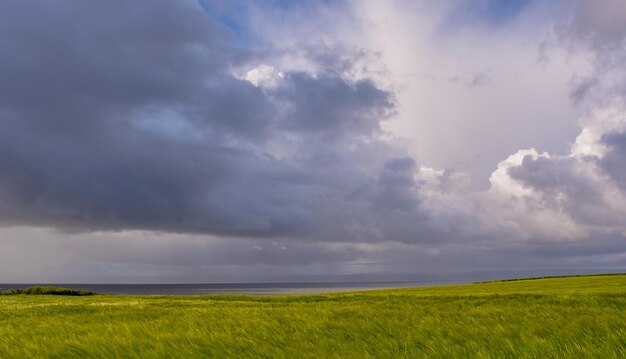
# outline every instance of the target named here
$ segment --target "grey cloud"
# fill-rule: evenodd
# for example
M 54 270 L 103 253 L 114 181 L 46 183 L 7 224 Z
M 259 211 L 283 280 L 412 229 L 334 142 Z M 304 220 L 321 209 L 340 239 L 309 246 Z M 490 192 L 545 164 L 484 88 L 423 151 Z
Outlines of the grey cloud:
M 593 87 L 599 83 L 599 79 L 592 77 L 573 77 L 570 83 L 571 88 L 569 95 L 570 99 L 575 103 L 579 103 L 584 100 L 587 95 L 593 90 Z
M 384 167 L 385 170 L 393 172 L 410 172 L 415 169 L 416 165 L 415 160 L 409 157 L 403 157 L 399 158 L 394 158 L 389 160 L 385 162 Z
M 456 84 L 461 84 L 469 88 L 477 88 L 489 85 L 492 81 L 492 78 L 487 73 L 483 72 L 479 72 L 469 76 L 463 76 L 459 75 L 455 76 L 449 78 L 449 81 Z
M 453 2 L 454 6 L 443 25 L 454 28 L 461 26 L 465 26 L 479 24 L 497 28 L 506 25 L 517 18 L 534 1 L 530 0 L 521 0 L 512 2 L 495 0 L 486 0 L 478 2 L 464 1 Z
M 568 2 L 560 23 L 556 28 L 563 43 L 568 44 L 571 48 L 588 50 L 593 56 L 593 68 L 590 73 L 575 76 L 571 82 L 570 98 L 577 104 L 585 100 L 594 103 L 601 103 L 614 96 L 625 96 L 626 92 L 624 67 L 626 61 L 626 6 L 623 1 L 617 0 L 581 1 Z
M 419 197 L 416 190 L 418 186 L 413 177 L 416 165 L 413 159 L 404 157 L 390 160 L 385 163 L 384 169 L 380 175 L 376 184 L 376 192 L 374 204 L 381 210 L 394 210 L 409 211 L 415 208 L 419 203 Z
M 626 36 L 626 22 L 623 21 L 626 17 L 626 6 L 622 0 L 610 0 L 588 1 L 581 0 L 576 2 L 572 23 L 573 29 L 576 34 L 593 42 L 595 46 L 618 46 Z
M 571 216 L 577 223 L 590 225 L 606 225 L 615 224 L 615 219 L 608 215 L 602 186 L 593 175 L 585 171 L 585 164 L 580 161 L 598 161 L 593 158 L 583 159 L 572 157 L 555 157 L 549 158 L 539 157 L 534 159 L 530 156 L 526 156 L 522 164 L 509 170 L 511 177 L 528 187 L 540 193 L 543 202 L 539 206 L 552 209 L 558 212 L 564 212 Z
M 373 280 L 379 279 L 477 280 L 509 276 L 592 272 L 618 270 L 625 265 L 625 249 L 622 238 L 599 238 L 595 241 L 551 244 L 503 243 L 497 247 L 484 247 L 467 244 L 451 243 L 433 246 L 382 242 L 373 247 L 361 244 L 336 245 L 325 243 L 311 243 L 295 244 L 288 241 L 260 241 L 232 238 L 226 241 L 208 237 L 131 232 L 115 235 L 100 233 L 73 235 L 51 234 L 44 230 L 24 229 L 13 229 L 4 231 L 3 242 L 5 251 L 0 252 L 0 281 L 21 280 L 25 282 L 40 281 L 113 282 L 247 281 L 342 280 Z M 20 266 L 18 258 L 36 258 L 27 268 L 15 269 Z
M 549 158 L 527 158 L 521 166 L 511 169 L 510 174 L 526 186 L 539 192 L 545 204 L 555 210 L 565 213 L 582 226 L 596 226 L 592 231 L 594 236 L 604 236 L 594 231 L 599 228 L 620 230 L 622 209 L 619 202 L 623 198 L 626 181 L 623 174 L 626 169 L 622 159 L 624 155 L 623 136 L 620 127 L 621 120 L 595 128 L 593 121 L 603 122 L 602 118 L 592 120 L 591 131 L 602 132 L 598 144 L 606 148 L 606 152 L 602 155 L 595 153 L 572 156 L 553 156 Z M 570 99 L 576 104 L 610 108 L 626 98 L 626 73 L 623 69 L 626 62 L 626 6 L 623 1 L 606 0 L 596 1 L 581 1 L 567 3 L 558 29 L 562 42 L 578 50 L 588 51 L 592 59 L 592 68 L 589 73 L 575 75 L 570 82 Z M 623 117 L 622 112 L 613 114 L 613 116 Z
M 626 132 L 610 132 L 602 136 L 602 143 L 608 147 L 608 150 L 601 160 L 600 165 L 609 176 L 613 180 L 626 192 Z
M 286 85 L 279 90 L 275 95 L 282 99 L 286 99 L 289 104 L 285 118 L 285 127 L 294 131 L 307 131 L 309 136 L 320 132 L 325 138 L 349 135 L 363 135 L 368 136 L 379 130 L 380 122 L 388 116 L 393 106 L 390 94 L 377 88 L 370 80 L 360 80 L 353 84 L 347 83 L 342 79 L 335 76 L 322 75 L 314 78 L 305 73 L 289 73 L 287 77 Z
M 226 241 L 212 238 L 179 235 L 175 236 L 134 233 L 133 237 L 128 239 L 133 244 L 120 254 L 119 247 L 124 239 L 113 236 L 84 235 L 76 238 L 65 239 L 61 244 L 66 250 L 97 261 L 145 264 L 149 265 L 198 266 L 206 265 L 217 266 L 235 265 L 239 266 L 264 265 L 286 266 L 293 265 L 300 265 L 304 266 L 326 262 L 347 262 L 360 259 L 360 252 L 351 247 L 335 248 L 323 243 L 294 243 L 287 241 L 258 241 L 246 239 L 232 238 Z
M 184 3 L 176 4 L 166 1 L 147 2 L 143 1 L 129 3 L 121 1 L 102 3 L 95 1 L 61 1 L 53 4 L 45 1 L 22 2 L 8 1 L 2 3 L 0 41 L 4 60 L 1 68 L 3 80 L 2 99 L 5 105 L 24 111 L 31 109 L 33 100 L 38 102 L 32 111 L 33 120 L 47 121 L 61 110 L 76 111 L 75 115 L 92 115 L 106 105 L 111 107 L 144 104 L 156 101 L 174 101 L 200 90 L 208 72 L 221 71 L 230 64 L 240 62 L 243 55 L 223 41 L 226 37 L 212 20 L 194 11 Z M 65 116 L 55 122 L 56 127 L 73 120 L 72 125 L 89 124 L 94 121 L 79 121 L 80 116 Z
M 254 53 L 233 45 L 227 31 L 190 4 L 153 1 L 99 3 L 66 1 L 53 4 L 41 2 L 39 7 L 23 2 L 3 2 L 1 47 L 3 62 L 0 107 L 0 221 L 6 225 L 49 226 L 71 231 L 142 229 L 160 231 L 258 237 L 315 236 L 338 239 L 360 225 L 372 228 L 370 204 L 384 202 L 400 204 L 404 185 L 412 186 L 409 178 L 401 183 L 385 172 L 379 180 L 375 172 L 384 167 L 385 158 L 372 162 L 383 143 L 379 140 L 380 124 L 393 110 L 393 96 L 368 79 L 348 80 L 341 75 L 342 71 L 326 71 L 317 76 L 301 72 L 286 72 L 276 88 L 260 88 L 231 74 L 231 67 L 259 61 Z M 369 181 L 380 190 L 353 202 L 346 195 Z M 338 68 L 346 69 L 346 56 L 325 56 L 322 67 L 331 67 L 334 58 Z M 286 153 L 273 153 L 273 148 L 285 148 Z M 328 227 L 324 221 L 334 217 Z M 341 240 L 351 240 L 353 233 Z

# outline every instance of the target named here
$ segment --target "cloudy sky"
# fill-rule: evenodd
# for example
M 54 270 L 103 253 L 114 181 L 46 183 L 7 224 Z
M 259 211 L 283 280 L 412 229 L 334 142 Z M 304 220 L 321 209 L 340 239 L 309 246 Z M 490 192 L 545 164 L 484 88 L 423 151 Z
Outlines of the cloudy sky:
M 317 1 L 123 0 L 3 0 L 0 5 L 0 282 L 193 282 L 427 278 L 593 272 L 626 270 L 626 2 L 622 0 L 555 1 L 459 0 L 444 1 L 360 0 Z

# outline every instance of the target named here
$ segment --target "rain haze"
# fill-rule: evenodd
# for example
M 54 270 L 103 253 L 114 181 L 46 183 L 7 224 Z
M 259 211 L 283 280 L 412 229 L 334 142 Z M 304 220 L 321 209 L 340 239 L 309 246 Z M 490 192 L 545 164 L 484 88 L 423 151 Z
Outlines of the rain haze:
M 355 0 L 336 1 L 86 0 L 5 0 L 0 5 L 0 283 L 154 283 L 429 280 L 466 280 L 533 275 L 626 271 L 626 2 L 619 0 L 580 1 L 506 0 L 403 1 Z

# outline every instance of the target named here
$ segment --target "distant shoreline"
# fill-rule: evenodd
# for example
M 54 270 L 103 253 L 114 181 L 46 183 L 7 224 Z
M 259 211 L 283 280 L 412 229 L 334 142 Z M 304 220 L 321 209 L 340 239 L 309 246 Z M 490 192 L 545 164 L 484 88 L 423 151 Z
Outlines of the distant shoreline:
M 192 296 L 205 295 L 310 295 L 373 290 L 394 289 L 462 284 L 482 284 L 547 279 L 604 276 L 614 276 L 625 275 L 626 273 L 602 273 L 598 274 L 584 274 L 541 276 L 518 278 L 512 278 L 482 281 L 431 280 L 373 281 L 351 281 L 307 282 L 259 283 L 189 283 L 177 284 L 173 283 L 157 284 L 105 284 L 87 283 L 83 284 L 71 283 L 54 283 L 46 284 L 30 283 L 0 284 L 0 292 L 15 289 L 23 289 L 36 286 L 50 286 L 66 288 L 76 290 L 85 290 L 100 294 L 113 295 L 188 295 Z
M 426 281 L 387 281 L 365 282 L 299 282 L 277 283 L 204 283 L 182 284 L 83 284 L 53 283 L 44 285 L 74 289 L 82 289 L 101 294 L 130 295 L 201 295 L 224 294 L 265 295 L 298 294 L 322 294 L 355 291 L 383 289 L 392 289 L 466 283 L 458 281 L 440 281 L 428 280 Z M 0 291 L 24 288 L 40 285 L 35 283 L 24 283 L 20 284 L 0 284 Z

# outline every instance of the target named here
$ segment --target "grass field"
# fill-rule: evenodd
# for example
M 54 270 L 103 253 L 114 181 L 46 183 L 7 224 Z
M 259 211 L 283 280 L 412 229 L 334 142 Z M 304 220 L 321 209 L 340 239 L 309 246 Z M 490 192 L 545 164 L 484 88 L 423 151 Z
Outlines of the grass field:
M 78 297 L 38 295 L 0 295 L 0 358 L 89 358 L 124 358 L 128 357 L 167 358 L 215 357 L 222 358 L 382 358 L 422 357 L 445 358 L 626 358 L 626 275 L 555 278 L 320 295 L 254 297 L 250 296 L 123 296 L 101 295 Z

